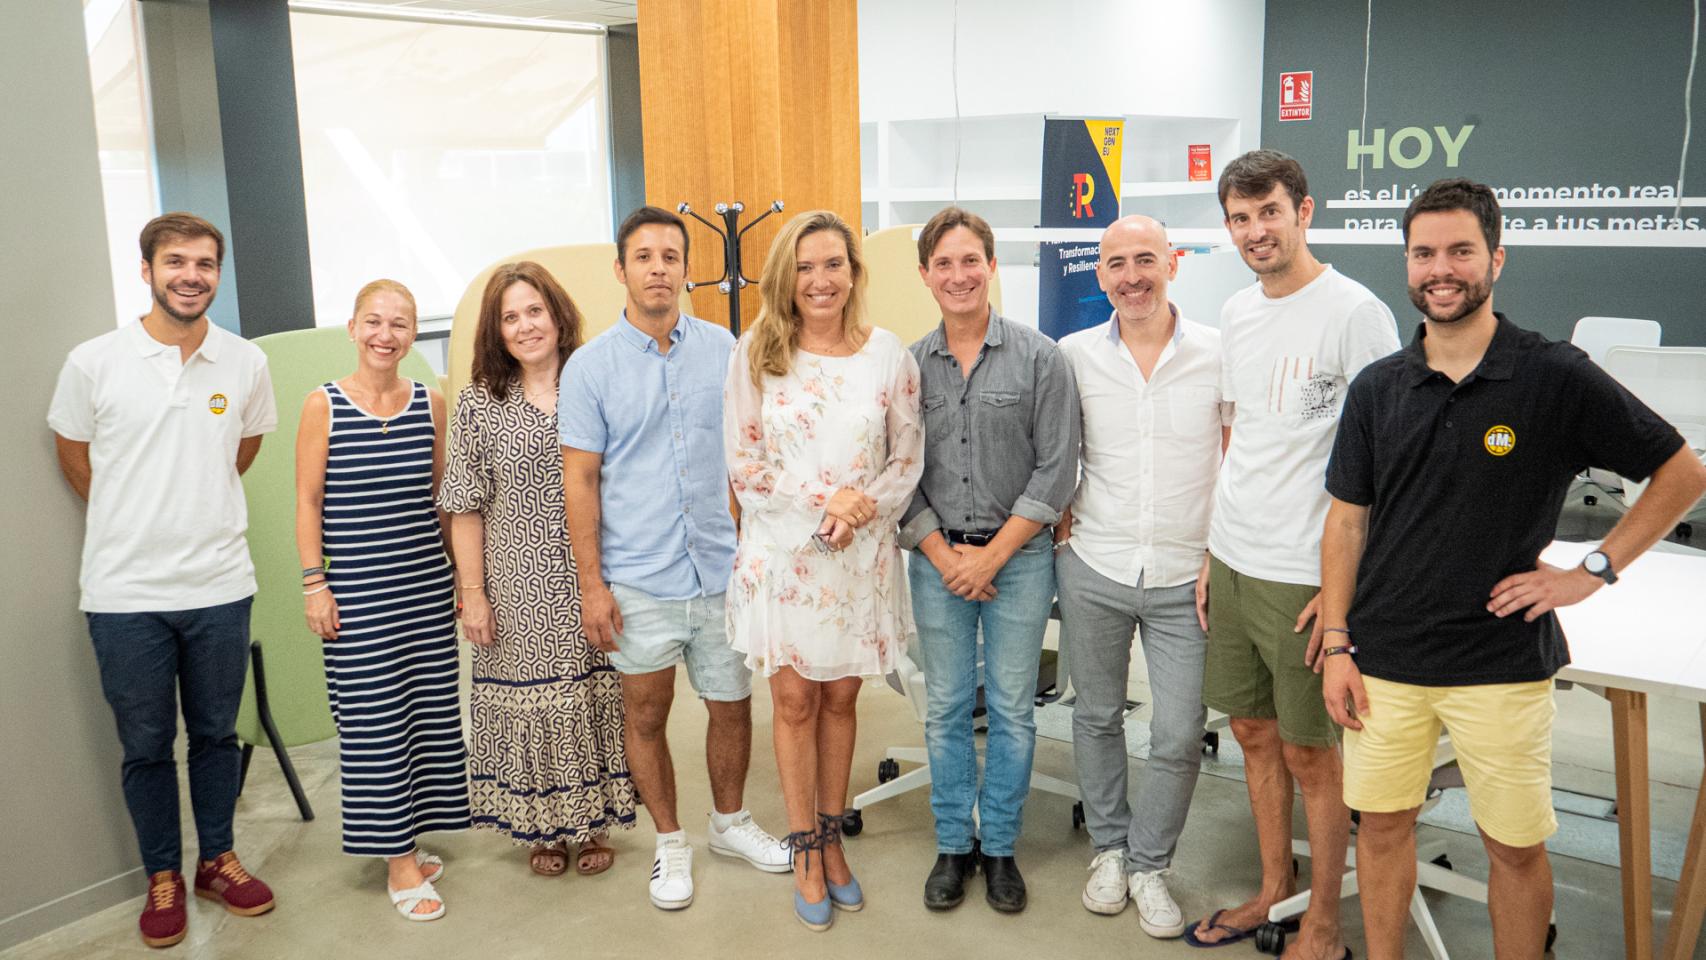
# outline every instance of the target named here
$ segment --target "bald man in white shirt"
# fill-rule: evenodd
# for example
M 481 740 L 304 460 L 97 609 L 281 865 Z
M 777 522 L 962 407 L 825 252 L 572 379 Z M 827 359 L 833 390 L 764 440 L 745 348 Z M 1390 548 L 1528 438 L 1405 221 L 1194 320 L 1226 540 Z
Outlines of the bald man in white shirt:
M 1165 881 L 1196 783 L 1205 710 L 1200 696 L 1206 641 L 1198 607 L 1198 581 L 1203 568 L 1214 485 L 1225 438 L 1219 385 L 1220 339 L 1218 331 L 1185 319 L 1166 296 L 1179 264 L 1160 222 L 1131 215 L 1112 224 L 1103 234 L 1096 277 L 1114 308 L 1108 323 L 1067 336 L 1059 344 L 1077 380 L 1084 424 L 1080 484 L 1067 518 L 1057 528 L 1057 580 L 1063 632 L 1074 690 L 1074 753 L 1094 855 L 1082 902 L 1094 914 L 1119 914 L 1129 898 L 1137 903 L 1141 929 L 1158 939 L 1182 936 L 1186 922 Z M 1133 633 L 1139 626 L 1153 702 L 1150 757 L 1138 785 L 1136 803 L 1128 802 L 1124 711 Z

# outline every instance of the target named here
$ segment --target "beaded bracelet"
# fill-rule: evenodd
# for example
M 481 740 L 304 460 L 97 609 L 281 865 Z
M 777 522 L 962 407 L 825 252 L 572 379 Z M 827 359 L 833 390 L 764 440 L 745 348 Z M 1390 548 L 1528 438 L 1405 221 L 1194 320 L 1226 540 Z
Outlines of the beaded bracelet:
M 1344 645 L 1325 648 L 1323 652 L 1323 656 L 1330 656 L 1343 654 L 1354 655 L 1358 653 L 1358 648 L 1354 645 L 1348 644 Z

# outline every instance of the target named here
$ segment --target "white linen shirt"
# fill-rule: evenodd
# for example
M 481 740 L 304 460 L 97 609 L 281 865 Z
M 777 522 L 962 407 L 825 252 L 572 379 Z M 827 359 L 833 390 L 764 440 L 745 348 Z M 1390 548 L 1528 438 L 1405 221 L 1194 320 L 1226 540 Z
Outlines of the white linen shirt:
M 157 342 L 138 321 L 74 347 L 62 369 L 48 415 L 49 426 L 65 439 L 89 443 L 92 473 L 81 572 L 81 609 L 88 612 L 165 612 L 214 606 L 246 598 L 256 591 L 254 569 L 246 541 L 247 507 L 235 461 L 240 440 L 273 431 L 277 424 L 276 404 L 264 353 L 253 344 L 210 323 L 203 344 L 184 362 L 177 346 Z
M 1120 335 L 1117 313 L 1108 323 L 1070 334 L 1059 345 L 1075 375 L 1081 402 L 1083 429 L 1081 479 L 1072 506 L 1071 549 L 1095 571 L 1121 584 L 1149 588 L 1176 587 L 1196 580 L 1204 557 L 1217 470 L 1221 459 L 1221 426 L 1226 420 L 1220 393 L 1220 332 L 1180 316 L 1174 306 L 1175 330 L 1146 382 Z

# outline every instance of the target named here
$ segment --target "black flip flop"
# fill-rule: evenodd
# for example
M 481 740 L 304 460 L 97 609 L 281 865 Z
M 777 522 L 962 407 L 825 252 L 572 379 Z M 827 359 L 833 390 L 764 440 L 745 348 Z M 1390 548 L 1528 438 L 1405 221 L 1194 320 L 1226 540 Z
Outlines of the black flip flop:
M 1183 935 L 1184 942 L 1191 947 L 1204 948 L 1212 948 L 1225 946 L 1246 940 L 1253 936 L 1262 924 L 1249 928 L 1238 928 L 1217 922 L 1227 910 L 1216 910 L 1207 920 L 1210 929 L 1226 930 L 1231 935 L 1216 941 L 1205 941 L 1198 938 L 1195 931 L 1201 926 L 1201 922 L 1188 926 Z M 1288 933 L 1295 932 L 1300 928 L 1299 918 L 1291 917 L 1277 924 Z

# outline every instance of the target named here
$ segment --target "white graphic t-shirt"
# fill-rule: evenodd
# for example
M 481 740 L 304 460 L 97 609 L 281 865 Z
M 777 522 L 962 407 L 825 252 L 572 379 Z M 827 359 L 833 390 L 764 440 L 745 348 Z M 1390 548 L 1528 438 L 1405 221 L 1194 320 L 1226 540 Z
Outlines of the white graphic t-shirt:
M 1229 297 L 1222 312 L 1222 398 L 1235 406 L 1231 442 L 1217 480 L 1209 538 L 1210 552 L 1237 572 L 1265 580 L 1308 585 L 1320 584 L 1320 540 L 1329 501 L 1324 476 L 1347 386 L 1364 366 L 1400 348 L 1393 314 L 1371 291 L 1328 266 L 1316 279 L 1289 296 L 1272 300 L 1257 283 Z

